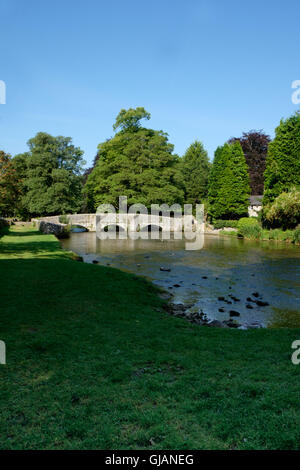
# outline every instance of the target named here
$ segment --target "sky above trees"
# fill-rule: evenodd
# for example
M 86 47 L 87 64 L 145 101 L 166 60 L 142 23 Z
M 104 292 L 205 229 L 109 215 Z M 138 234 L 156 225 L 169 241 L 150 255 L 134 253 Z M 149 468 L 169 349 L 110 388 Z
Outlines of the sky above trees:
M 236 0 L 191 0 L 184 2 L 177 0 L 142 2 L 136 0 L 115 2 L 54 0 L 47 5 L 37 0 L 0 0 L 1 29 L 0 34 L 0 54 L 1 58 L 0 79 L 5 81 L 7 86 L 7 105 L 0 105 L 0 143 L 3 150 L 12 154 L 25 152 L 28 138 L 40 131 L 56 135 L 71 135 L 75 144 L 85 151 L 84 157 L 89 165 L 95 156 L 98 144 L 112 135 L 111 123 L 121 108 L 144 106 L 152 115 L 151 128 L 167 131 L 177 153 L 182 155 L 194 140 L 202 141 L 211 159 L 216 148 L 233 136 L 239 136 L 251 129 L 262 129 L 272 136 L 281 117 L 287 117 L 298 109 L 291 101 L 291 82 L 300 79 L 298 57 L 300 4 L 298 0 L 274 0 L 243 2 Z

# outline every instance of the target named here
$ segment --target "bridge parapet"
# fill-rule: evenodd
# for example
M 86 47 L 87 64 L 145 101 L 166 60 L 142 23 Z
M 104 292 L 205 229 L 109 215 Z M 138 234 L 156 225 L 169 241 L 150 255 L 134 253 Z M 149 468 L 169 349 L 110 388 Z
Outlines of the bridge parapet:
M 115 213 L 107 214 L 74 214 L 68 215 L 68 223 L 72 225 L 78 225 L 83 227 L 90 231 L 95 232 L 100 229 L 101 230 L 110 225 L 117 225 L 126 231 L 134 231 L 145 230 L 150 226 L 154 226 L 159 228 L 163 231 L 178 232 L 182 232 L 184 226 L 195 227 L 195 221 L 193 216 L 171 217 L 147 214 L 113 214 Z M 60 216 L 54 216 L 42 217 L 34 220 L 38 222 L 43 222 L 60 225 Z

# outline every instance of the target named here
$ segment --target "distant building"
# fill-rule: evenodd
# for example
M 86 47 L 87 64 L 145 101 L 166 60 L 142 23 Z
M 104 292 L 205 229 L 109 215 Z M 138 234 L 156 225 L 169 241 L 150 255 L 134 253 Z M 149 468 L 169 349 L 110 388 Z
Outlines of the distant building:
M 258 213 L 262 210 L 262 202 L 263 196 L 257 195 L 250 197 L 250 204 L 248 210 L 249 217 L 258 217 Z

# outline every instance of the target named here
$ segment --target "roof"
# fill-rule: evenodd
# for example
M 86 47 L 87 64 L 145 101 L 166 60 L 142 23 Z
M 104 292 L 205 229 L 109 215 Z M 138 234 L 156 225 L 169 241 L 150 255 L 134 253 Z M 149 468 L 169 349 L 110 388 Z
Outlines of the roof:
M 253 206 L 262 206 L 262 202 L 263 196 L 261 195 L 253 195 L 255 196 L 250 196 L 250 205 Z

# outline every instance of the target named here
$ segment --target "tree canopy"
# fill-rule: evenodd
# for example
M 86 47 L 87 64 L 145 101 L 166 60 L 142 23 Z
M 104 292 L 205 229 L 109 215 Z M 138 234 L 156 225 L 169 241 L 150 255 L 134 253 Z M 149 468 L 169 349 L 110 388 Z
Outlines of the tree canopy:
M 229 144 L 238 141 L 241 145 L 245 156 L 249 171 L 251 192 L 252 195 L 262 195 L 264 190 L 264 174 L 266 166 L 266 158 L 269 144 L 271 140 L 270 136 L 266 135 L 262 130 L 257 131 L 253 130 L 244 134 L 239 138 L 234 138 L 230 139 Z
M 231 144 L 226 144 L 222 147 L 219 147 L 216 152 L 210 177 L 208 198 L 209 196 L 210 214 L 214 219 L 237 219 L 248 214 L 250 190 L 248 169 L 245 157 L 239 141 Z
M 21 180 L 15 168 L 14 168 L 11 156 L 3 151 L 0 151 L 0 216 L 4 217 L 16 215 L 21 191 Z
M 118 206 L 118 196 L 127 196 L 129 204 L 141 203 L 148 207 L 152 204 L 158 204 L 165 203 L 170 204 L 183 202 L 184 196 L 182 177 L 178 166 L 179 157 L 173 154 L 173 145 L 168 142 L 167 133 L 141 127 L 140 120 L 146 116 L 151 117 L 142 107 L 135 110 L 121 111 L 117 118 L 114 128 L 122 128 L 114 137 L 98 146 L 98 152 L 95 167 L 88 177 L 85 189 L 87 196 L 89 210 L 95 211 L 99 204 L 108 203 Z
M 202 143 L 196 140 L 195 142 L 190 145 L 182 159 L 182 163 L 181 167 L 185 190 L 185 202 L 189 204 L 193 204 L 203 203 L 208 194 L 208 186 L 209 174 L 211 167 L 207 152 Z
M 141 120 L 143 119 L 150 120 L 151 116 L 149 112 L 148 112 L 142 107 L 138 107 L 134 109 L 130 107 L 128 110 L 122 109 L 121 110 L 116 119 L 116 121 L 112 128 L 115 130 L 119 129 L 124 131 L 129 130 L 135 130 L 141 126 Z
M 24 175 L 23 183 L 24 187 L 24 195 L 22 199 L 22 203 L 27 209 L 30 215 L 58 214 L 78 211 L 82 203 L 82 164 L 84 163 L 82 157 L 83 153 L 81 149 L 73 146 L 71 138 L 62 136 L 54 137 L 46 133 L 41 132 L 28 141 L 29 152 L 19 155 L 15 157 L 15 164 Z
M 264 204 L 270 203 L 283 192 L 288 192 L 291 187 L 299 187 L 300 183 L 300 112 L 298 112 L 286 120 L 282 120 L 276 130 L 275 139 L 270 143 L 266 162 L 265 181 Z

